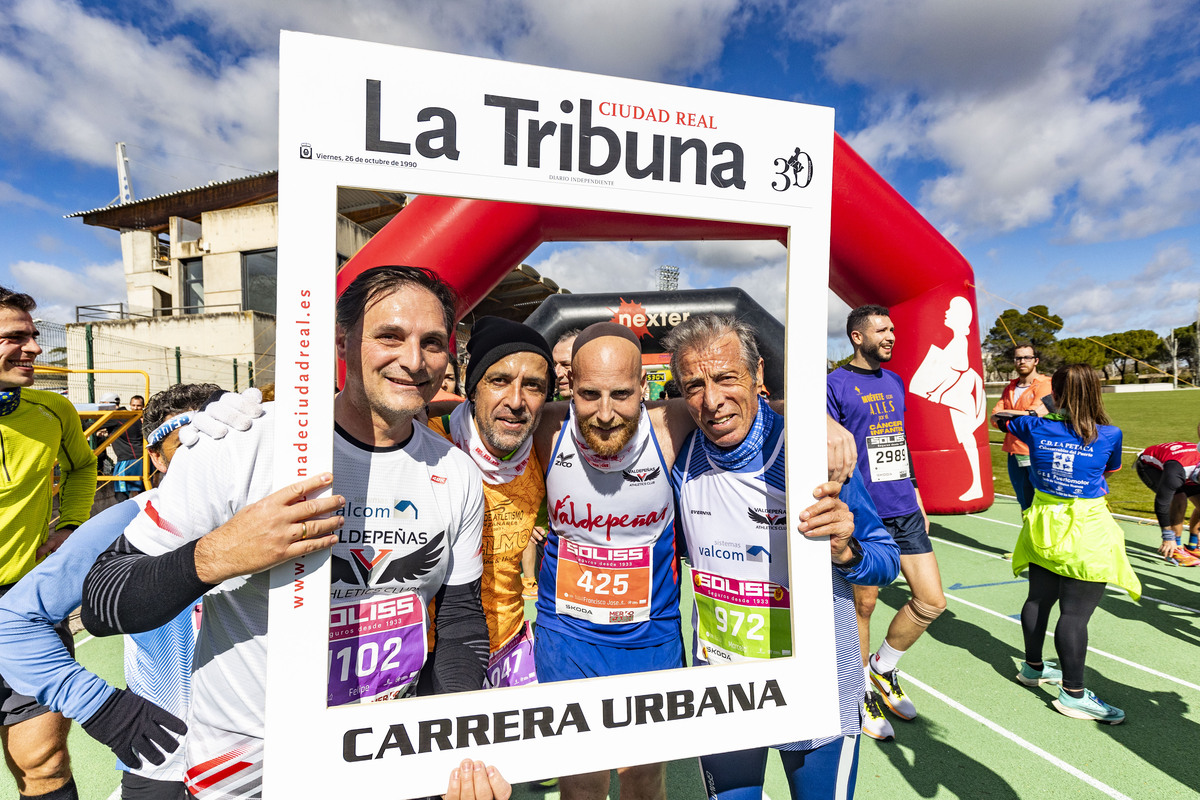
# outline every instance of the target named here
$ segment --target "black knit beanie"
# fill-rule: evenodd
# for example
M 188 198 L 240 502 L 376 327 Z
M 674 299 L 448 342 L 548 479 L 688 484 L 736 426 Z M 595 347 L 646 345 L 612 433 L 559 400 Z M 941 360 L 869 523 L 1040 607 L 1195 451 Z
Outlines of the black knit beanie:
M 467 346 L 469 358 L 464 389 L 468 397 L 473 397 L 475 387 L 491 365 L 509 355 L 520 352 L 530 352 L 540 356 L 546 361 L 548 374 L 547 391 L 553 391 L 553 361 L 550 347 L 543 336 L 527 325 L 495 316 L 483 316 L 475 322 Z

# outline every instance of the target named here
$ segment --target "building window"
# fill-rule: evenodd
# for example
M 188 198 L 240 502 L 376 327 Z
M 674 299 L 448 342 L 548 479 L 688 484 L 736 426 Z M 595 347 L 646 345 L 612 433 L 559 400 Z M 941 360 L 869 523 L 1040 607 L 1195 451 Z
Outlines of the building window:
M 203 258 L 180 260 L 183 277 L 183 313 L 188 314 L 204 313 Z
M 171 297 L 167 292 L 155 287 L 153 289 L 154 305 L 153 314 L 156 316 L 170 316 L 173 312 L 171 305 Z
M 244 310 L 251 310 L 276 315 L 276 305 L 277 251 L 273 249 L 244 253 L 242 260 L 242 306 Z

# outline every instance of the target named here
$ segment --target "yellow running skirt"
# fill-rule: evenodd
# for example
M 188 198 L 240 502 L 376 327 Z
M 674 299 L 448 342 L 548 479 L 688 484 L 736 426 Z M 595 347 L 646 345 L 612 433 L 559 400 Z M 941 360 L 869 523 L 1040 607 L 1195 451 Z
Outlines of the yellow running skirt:
M 1035 490 L 1034 502 L 1024 515 L 1024 522 L 1013 552 L 1012 563 L 1014 575 L 1018 576 L 1031 562 L 1059 575 L 1085 581 L 1108 583 L 1123 587 L 1135 601 L 1141 597 L 1141 585 L 1126 555 L 1123 533 L 1109 512 L 1104 498 L 1061 498 Z

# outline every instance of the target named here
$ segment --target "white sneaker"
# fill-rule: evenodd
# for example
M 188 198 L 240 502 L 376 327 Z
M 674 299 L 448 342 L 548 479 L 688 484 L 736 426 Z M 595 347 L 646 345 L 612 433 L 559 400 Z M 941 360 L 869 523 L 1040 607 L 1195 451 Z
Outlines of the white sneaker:
M 879 693 L 887 707 L 898 716 L 905 720 L 913 720 L 917 714 L 915 707 L 901 688 L 898 681 L 898 670 L 893 670 L 887 673 L 877 673 L 872 665 L 870 671 L 871 681 L 878 689 Z
M 884 715 L 879 695 L 873 691 L 867 690 L 861 704 L 862 726 L 862 732 L 866 735 L 881 741 L 890 741 L 894 739 L 894 731 L 890 723 Z

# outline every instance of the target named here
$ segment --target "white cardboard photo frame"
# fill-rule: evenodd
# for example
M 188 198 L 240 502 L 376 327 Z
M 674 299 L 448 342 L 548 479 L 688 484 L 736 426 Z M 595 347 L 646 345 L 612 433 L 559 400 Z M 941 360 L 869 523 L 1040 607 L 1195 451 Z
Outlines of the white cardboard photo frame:
M 281 38 L 276 487 L 331 469 L 334 370 L 335 238 L 334 211 L 339 186 L 772 225 L 789 229 L 787 324 L 787 460 L 790 530 L 826 472 L 824 375 L 833 135 L 832 109 L 284 31 Z M 269 799 L 369 790 L 400 798 L 442 794 L 451 769 L 468 757 L 496 765 L 512 783 L 830 735 L 840 732 L 828 543 L 793 534 L 789 551 L 794 656 L 758 663 L 676 670 L 332 708 L 326 708 L 329 572 L 327 552 L 277 567 L 271 576 L 264 795 Z M 644 161 L 657 134 L 668 149 L 672 137 L 700 139 L 709 149 L 709 174 L 697 182 L 692 155 L 682 155 L 677 180 L 630 177 L 623 157 L 606 174 L 580 172 L 581 111 L 586 100 L 592 108 L 591 126 L 612 129 L 624 149 L 634 133 Z M 379 81 L 377 140 L 410 145 L 408 154 L 369 149 L 367 81 Z M 557 133 L 543 141 L 541 165 L 529 165 L 529 120 L 557 123 Z M 539 110 L 511 110 L 485 102 L 485 95 L 535 101 Z M 734 698 L 732 686 L 753 700 L 749 710 L 736 701 L 722 714 L 711 700 Z M 568 169 L 560 168 L 564 122 L 573 126 Z M 593 136 L 591 164 L 607 159 L 607 142 Z M 643 722 L 622 725 L 627 706 L 646 708 Z M 447 147 L 447 119 L 453 119 L 452 148 Z

